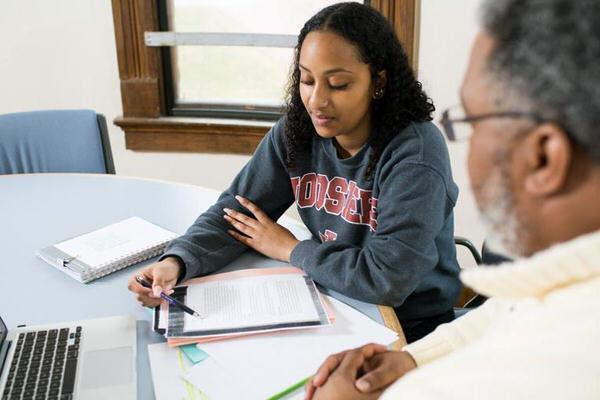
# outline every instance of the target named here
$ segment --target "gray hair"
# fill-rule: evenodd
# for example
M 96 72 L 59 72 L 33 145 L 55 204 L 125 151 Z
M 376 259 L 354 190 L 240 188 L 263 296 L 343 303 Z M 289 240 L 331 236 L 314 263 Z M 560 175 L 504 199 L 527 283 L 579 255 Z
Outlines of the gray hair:
M 504 102 L 510 101 L 512 107 L 520 107 L 516 111 L 533 112 L 545 119 L 559 124 L 576 143 L 596 162 L 600 163 L 600 0 L 487 0 L 482 9 L 483 28 L 496 42 L 489 59 L 488 71 L 505 91 Z

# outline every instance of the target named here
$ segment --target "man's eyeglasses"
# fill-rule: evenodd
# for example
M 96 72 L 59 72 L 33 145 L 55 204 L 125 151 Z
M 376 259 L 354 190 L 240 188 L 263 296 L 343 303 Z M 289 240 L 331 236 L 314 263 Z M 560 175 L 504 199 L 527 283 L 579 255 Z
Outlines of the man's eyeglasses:
M 546 121 L 537 114 L 517 111 L 489 113 L 477 115 L 468 116 L 461 105 L 456 105 L 445 110 L 440 120 L 443 130 L 449 141 L 462 141 L 468 139 L 472 133 L 472 128 L 469 124 L 491 118 L 525 118 L 530 119 L 538 124 Z

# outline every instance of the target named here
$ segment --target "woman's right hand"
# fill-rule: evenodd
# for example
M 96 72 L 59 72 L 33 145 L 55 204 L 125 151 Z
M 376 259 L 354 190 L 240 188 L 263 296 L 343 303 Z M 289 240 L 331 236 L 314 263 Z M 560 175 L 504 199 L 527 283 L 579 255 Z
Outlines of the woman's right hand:
M 128 289 L 134 293 L 138 302 L 142 305 L 148 307 L 153 307 L 159 305 L 161 301 L 159 293 L 164 292 L 167 294 L 171 294 L 182 270 L 179 260 L 173 257 L 168 257 L 158 262 L 151 264 L 132 275 L 128 282 Z M 152 288 L 145 288 L 135 280 L 135 276 L 141 276 L 146 280 L 152 284 Z

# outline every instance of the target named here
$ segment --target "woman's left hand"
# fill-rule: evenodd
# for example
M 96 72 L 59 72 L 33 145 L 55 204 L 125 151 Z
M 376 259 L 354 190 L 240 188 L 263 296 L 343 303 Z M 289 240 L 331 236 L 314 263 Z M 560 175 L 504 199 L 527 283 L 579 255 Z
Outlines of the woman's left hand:
M 253 214 L 255 218 L 252 218 L 244 214 L 234 210 L 226 208 L 224 218 L 238 231 L 230 230 L 227 232 L 234 238 L 266 256 L 286 262 L 290 261 L 291 252 L 299 241 L 295 237 L 290 231 L 270 219 L 262 210 L 249 200 L 239 196 L 235 196 L 239 203 Z

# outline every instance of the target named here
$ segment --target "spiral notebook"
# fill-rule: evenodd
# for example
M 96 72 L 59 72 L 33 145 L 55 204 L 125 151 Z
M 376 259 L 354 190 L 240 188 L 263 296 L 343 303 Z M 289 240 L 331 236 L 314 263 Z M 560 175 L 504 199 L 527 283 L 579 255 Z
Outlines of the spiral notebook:
M 129 266 L 153 257 L 162 253 L 170 241 L 178 236 L 174 233 L 138 217 L 132 217 L 88 233 L 63 241 L 52 246 L 41 249 L 36 253 L 40 258 L 80 282 L 87 283 L 101 277 Z

